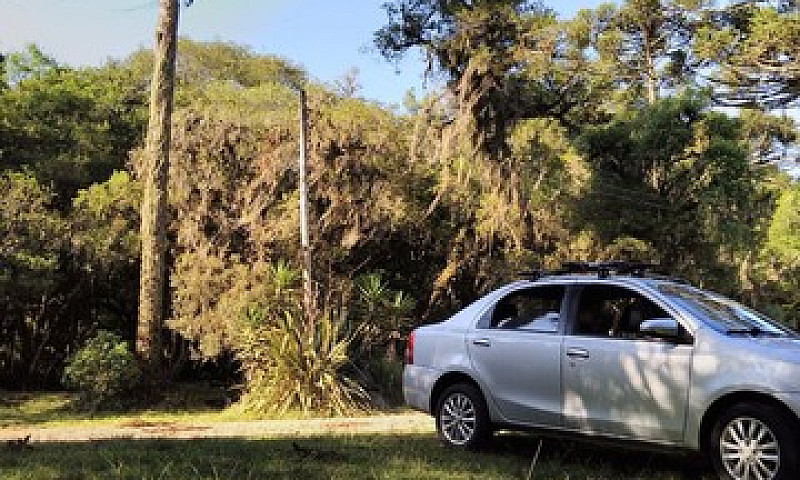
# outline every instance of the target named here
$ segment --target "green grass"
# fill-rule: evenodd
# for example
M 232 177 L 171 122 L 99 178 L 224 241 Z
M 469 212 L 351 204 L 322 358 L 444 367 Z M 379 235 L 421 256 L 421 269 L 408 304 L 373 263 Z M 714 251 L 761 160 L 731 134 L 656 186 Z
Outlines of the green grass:
M 166 392 L 158 403 L 148 408 L 134 408 L 121 411 L 88 411 L 75 407 L 78 403 L 78 395 L 67 392 L 11 392 L 0 390 L 0 428 L 12 426 L 59 426 L 119 423 L 131 422 L 136 420 L 159 421 L 199 421 L 208 422 L 241 419 L 247 416 L 233 408 L 222 408 L 219 390 L 197 385 L 181 385 Z
M 296 479 L 308 480 L 337 479 L 526 479 L 537 439 L 521 436 L 503 436 L 495 440 L 488 451 L 480 453 L 460 452 L 444 448 L 430 435 L 362 436 L 252 440 L 226 439 L 206 440 L 110 441 L 79 443 L 35 444 L 28 448 L 0 446 L 0 478 L 11 480 L 30 479 L 90 480 L 95 479 Z M 544 440 L 542 451 L 533 470 L 532 479 L 583 480 L 638 479 L 667 480 L 711 478 L 710 474 L 685 457 L 606 449 L 566 441 Z
M 87 411 L 75 407 L 78 398 L 76 394 L 65 392 L 12 392 L 0 390 L 0 427 L 26 426 L 51 427 L 77 425 L 99 425 L 135 423 L 139 421 L 154 422 L 213 422 L 258 419 L 298 419 L 315 417 L 313 414 L 292 411 L 280 414 L 266 415 L 243 411 L 237 403 L 223 408 L 224 393 L 219 389 L 193 384 L 176 385 L 165 393 L 160 401 L 148 408 L 135 408 L 118 411 Z M 409 412 L 405 407 L 361 412 L 358 416 L 377 414 Z
M 286 439 L 126 440 L 66 443 L 41 443 L 25 446 L 0 444 L 0 479 L 58 479 L 62 480 L 121 479 L 300 479 L 305 480 L 328 479 L 526 479 L 538 440 L 528 436 L 500 435 L 484 453 L 466 453 L 443 448 L 431 434 L 406 434 L 389 436 L 331 436 Z M 182 386 L 181 391 L 166 395 L 163 402 L 151 409 L 121 413 L 107 412 L 87 413 L 74 410 L 71 406 L 74 396 L 66 393 L 12 393 L 0 391 L 0 426 L 59 426 L 158 421 L 189 422 L 234 420 L 248 417 L 235 409 L 208 406 L 208 391 L 187 391 Z M 588 444 L 546 439 L 531 479 L 578 480 L 667 480 L 711 478 L 710 474 L 691 459 L 681 456 L 645 453 L 613 447 L 601 448 Z

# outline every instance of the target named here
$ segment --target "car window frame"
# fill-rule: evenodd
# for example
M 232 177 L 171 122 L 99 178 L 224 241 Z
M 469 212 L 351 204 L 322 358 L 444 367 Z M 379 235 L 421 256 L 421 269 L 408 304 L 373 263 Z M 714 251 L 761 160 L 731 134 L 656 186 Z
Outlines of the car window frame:
M 568 295 L 570 300 L 569 315 L 564 321 L 564 335 L 573 337 L 629 341 L 653 341 L 639 338 L 629 338 L 614 336 L 590 335 L 576 333 L 577 316 L 583 289 L 587 286 L 611 286 L 625 289 L 637 293 L 647 300 L 653 303 L 678 323 L 680 329 L 685 333 L 687 338 L 682 341 L 670 341 L 669 343 L 677 345 L 694 345 L 696 336 L 694 329 L 683 320 L 681 312 L 655 294 L 635 284 L 610 280 L 604 281 L 583 280 L 574 282 L 570 287 Z
M 514 288 L 504 289 L 492 300 L 490 305 L 484 310 L 475 326 L 477 330 L 504 332 L 522 332 L 529 334 L 564 335 L 565 327 L 565 309 L 568 305 L 569 284 L 558 282 L 550 283 L 533 283 L 522 285 L 515 285 Z M 559 313 L 558 325 L 556 331 L 551 331 L 516 328 L 510 328 L 506 329 L 494 327 L 491 324 L 495 309 L 500 302 L 506 298 L 522 290 L 530 290 L 540 288 L 551 288 L 554 287 L 562 288 L 563 291 Z

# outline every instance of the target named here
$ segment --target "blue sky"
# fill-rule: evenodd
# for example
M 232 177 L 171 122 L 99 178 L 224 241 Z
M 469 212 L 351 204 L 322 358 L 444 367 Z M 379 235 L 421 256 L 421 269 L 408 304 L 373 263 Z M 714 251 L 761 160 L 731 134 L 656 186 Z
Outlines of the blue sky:
M 199 40 L 223 40 L 249 46 L 256 52 L 278 55 L 304 67 L 318 81 L 332 83 L 354 68 L 358 69 L 359 96 L 399 106 L 407 89 L 422 91 L 424 62 L 420 55 L 410 55 L 399 65 L 393 65 L 381 58 L 371 47 L 372 34 L 386 22 L 386 16 L 381 7 L 385 0 L 196 0 L 191 7 L 183 9 L 179 27 L 180 35 Z M 99 65 L 109 58 L 122 58 L 139 47 L 151 47 L 158 5 L 157 0 L 3 0 L 0 12 L 0 51 L 16 51 L 30 43 L 35 43 L 60 62 L 76 66 Z M 546 3 L 556 9 L 561 17 L 567 18 L 579 9 L 597 6 L 602 0 L 552 0 Z

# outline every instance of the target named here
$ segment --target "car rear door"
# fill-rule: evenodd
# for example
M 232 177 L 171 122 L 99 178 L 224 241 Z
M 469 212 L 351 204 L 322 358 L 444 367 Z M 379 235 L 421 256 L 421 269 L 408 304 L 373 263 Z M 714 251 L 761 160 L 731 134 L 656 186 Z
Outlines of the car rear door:
M 570 334 L 565 335 L 561 359 L 563 371 L 563 407 L 565 427 L 581 431 L 640 439 L 682 443 L 690 382 L 691 363 L 693 350 L 690 339 L 686 341 L 665 342 L 640 337 L 636 324 L 649 318 L 660 318 L 669 316 L 662 308 L 639 292 L 620 286 L 587 285 L 579 288 L 580 301 L 571 322 Z M 631 306 L 639 305 L 649 312 L 635 314 Z M 602 300 L 602 308 L 594 309 L 590 306 L 595 300 Z
M 475 329 L 467 334 L 467 345 L 473 368 L 486 393 L 507 420 L 528 425 L 551 426 L 560 426 L 562 422 L 561 414 L 562 404 L 560 354 L 563 340 L 561 314 L 565 290 L 563 286 L 539 286 L 520 289 L 507 294 L 488 310 Z

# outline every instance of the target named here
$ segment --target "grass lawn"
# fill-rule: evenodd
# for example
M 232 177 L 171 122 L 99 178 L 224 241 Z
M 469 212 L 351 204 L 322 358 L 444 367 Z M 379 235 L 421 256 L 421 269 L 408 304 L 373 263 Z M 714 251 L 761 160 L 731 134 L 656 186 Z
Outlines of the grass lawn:
M 295 411 L 272 415 L 257 414 L 242 411 L 237 404 L 225 406 L 225 394 L 223 389 L 194 384 L 178 384 L 171 387 L 159 402 L 147 408 L 134 408 L 121 411 L 100 411 L 90 412 L 75 408 L 74 405 L 78 398 L 76 394 L 67 392 L 11 392 L 0 389 L 0 427 L 26 426 L 49 427 L 76 425 L 86 426 L 93 425 L 134 423 L 139 421 L 158 422 L 214 422 L 259 419 L 294 419 L 307 418 L 317 416 Z M 373 412 L 361 412 L 359 416 L 374 414 L 400 413 L 409 411 L 405 406 Z
M 119 412 L 98 411 L 92 412 L 75 408 L 76 394 L 65 392 L 12 392 L 0 390 L 0 427 L 26 425 L 43 427 L 76 424 L 82 425 L 124 422 L 142 419 L 153 421 L 201 421 L 205 422 L 241 419 L 246 416 L 232 408 L 224 408 L 215 403 L 217 393 L 205 387 L 181 386 L 173 391 L 167 392 L 159 403 L 149 408 L 135 409 Z
M 499 435 L 484 453 L 467 453 L 446 449 L 430 434 L 329 436 L 308 438 L 169 440 L 124 440 L 64 443 L 38 443 L 28 446 L 0 444 L 0 479 L 57 479 L 61 480 L 118 479 L 299 479 L 303 480 L 330 479 L 526 479 L 539 440 L 521 435 Z M 75 396 L 63 393 L 13 393 L 0 391 L 0 426 L 61 426 L 150 421 L 200 422 L 238 420 L 248 417 L 234 408 L 222 408 L 208 398 L 208 391 L 186 392 L 185 387 L 151 409 L 116 413 L 83 413 L 69 407 Z M 546 438 L 530 479 L 579 480 L 686 480 L 711 479 L 712 475 L 695 460 L 684 456 L 656 454 Z
M 342 479 L 526 479 L 539 440 L 523 436 L 502 436 L 495 440 L 488 451 L 480 453 L 459 452 L 443 448 L 432 435 L 362 436 L 249 440 L 230 439 L 200 440 L 114 441 L 50 444 L 35 444 L 30 447 L 0 446 L 0 479 L 154 479 L 299 479 L 303 480 Z M 582 480 L 629 479 L 666 480 L 711 478 L 710 473 L 693 460 L 683 456 L 645 453 L 597 447 L 568 441 L 544 440 L 542 449 L 530 479 Z

